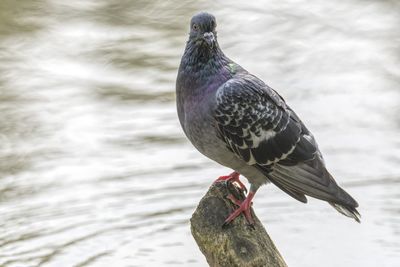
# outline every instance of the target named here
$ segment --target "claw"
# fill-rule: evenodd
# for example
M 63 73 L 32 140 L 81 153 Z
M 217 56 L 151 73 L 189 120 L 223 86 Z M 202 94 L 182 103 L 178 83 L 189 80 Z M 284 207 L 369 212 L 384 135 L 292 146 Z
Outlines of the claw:
M 241 175 L 237 172 L 234 172 L 227 176 L 221 176 L 213 182 L 215 183 L 223 181 L 228 182 L 230 182 L 234 184 L 246 193 L 248 192 L 247 189 L 244 184 L 240 181 L 239 176 Z
M 235 199 L 234 203 L 239 205 L 239 208 L 234 211 L 228 216 L 223 225 L 224 226 L 228 225 L 231 222 L 242 213 L 243 213 L 249 225 L 254 227 L 255 222 L 254 221 L 251 214 L 251 208 L 252 200 L 255 194 L 255 192 L 250 191 L 248 195 L 244 201 L 242 202 L 239 201 L 231 195 L 228 195 L 228 199 L 232 200 L 232 197 Z

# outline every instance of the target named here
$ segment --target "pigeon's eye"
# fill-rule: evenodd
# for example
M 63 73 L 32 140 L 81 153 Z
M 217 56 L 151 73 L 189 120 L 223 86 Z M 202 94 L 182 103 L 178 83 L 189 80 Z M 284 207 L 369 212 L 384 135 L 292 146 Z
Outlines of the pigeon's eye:
M 194 31 L 198 31 L 199 27 L 197 24 L 193 24 L 192 28 L 193 28 Z

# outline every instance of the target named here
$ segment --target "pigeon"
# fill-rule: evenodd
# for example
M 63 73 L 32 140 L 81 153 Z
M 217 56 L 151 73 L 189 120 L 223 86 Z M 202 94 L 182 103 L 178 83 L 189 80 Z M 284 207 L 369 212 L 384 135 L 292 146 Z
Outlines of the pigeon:
M 179 67 L 176 83 L 176 100 L 178 117 L 185 135 L 199 152 L 218 163 L 234 170 L 230 175 L 219 177 L 216 182 L 224 181 L 234 183 L 243 191 L 248 191 L 238 177 L 241 175 L 247 178 L 251 188 L 242 202 L 232 196 L 228 197 L 239 207 L 226 218 L 224 225 L 228 224 L 242 213 L 250 225 L 255 225 L 251 213 L 251 207 L 254 196 L 261 185 L 271 183 L 298 201 L 306 203 L 308 196 L 325 201 L 342 214 L 360 222 L 360 215 L 357 210 L 358 202 L 339 186 L 327 169 L 324 160 L 313 135 L 280 95 L 261 80 L 227 57 L 222 51 L 217 41 L 216 20 L 214 16 L 206 12 L 201 12 L 191 17 L 189 37 Z

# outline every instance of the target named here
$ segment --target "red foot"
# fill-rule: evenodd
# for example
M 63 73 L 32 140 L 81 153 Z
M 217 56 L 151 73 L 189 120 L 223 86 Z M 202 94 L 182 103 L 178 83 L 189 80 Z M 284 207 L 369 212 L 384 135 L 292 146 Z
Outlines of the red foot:
M 215 183 L 223 181 L 234 183 L 236 183 L 240 189 L 241 189 L 245 192 L 247 192 L 247 189 L 243 183 L 239 180 L 240 173 L 236 172 L 234 172 L 227 176 L 221 176 L 213 182 Z
M 226 198 L 230 200 L 232 200 L 230 201 L 238 206 L 240 206 L 242 203 L 242 201 L 238 200 L 234 195 L 230 193 L 231 194 L 228 194 Z
M 225 221 L 224 224 L 225 225 L 229 224 L 231 222 L 242 213 L 243 213 L 247 221 L 250 225 L 254 225 L 254 221 L 251 214 L 251 208 L 252 200 L 255 194 L 255 192 L 250 191 L 246 198 L 243 202 L 239 203 L 241 202 L 235 198 L 231 195 L 228 195 L 228 198 L 234 202 L 235 204 L 239 205 L 239 208 L 237 209 L 231 214 L 228 217 Z

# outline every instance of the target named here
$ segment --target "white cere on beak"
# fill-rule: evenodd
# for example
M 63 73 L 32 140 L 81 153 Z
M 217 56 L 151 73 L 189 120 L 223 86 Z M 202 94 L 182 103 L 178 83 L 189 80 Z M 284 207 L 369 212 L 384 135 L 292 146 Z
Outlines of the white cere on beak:
M 207 32 L 203 34 L 204 39 L 205 39 L 209 46 L 210 44 L 211 48 L 214 44 L 215 40 L 214 34 L 211 32 Z

